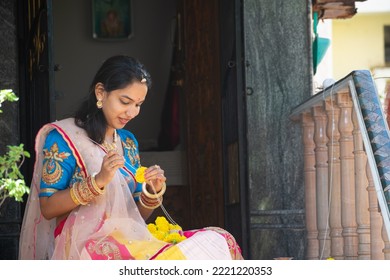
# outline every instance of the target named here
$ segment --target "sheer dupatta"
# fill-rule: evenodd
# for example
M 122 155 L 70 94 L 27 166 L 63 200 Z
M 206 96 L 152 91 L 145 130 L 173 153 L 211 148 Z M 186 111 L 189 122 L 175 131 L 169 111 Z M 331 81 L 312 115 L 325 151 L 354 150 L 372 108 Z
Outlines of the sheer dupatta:
M 109 185 L 105 187 L 106 192 L 87 205 L 75 208 L 69 215 L 60 234 L 54 239 L 55 219 L 47 221 L 41 214 L 39 203 L 39 189 L 42 171 L 43 154 L 42 149 L 47 134 L 53 129 L 58 129 L 73 151 L 78 164 L 84 172 L 85 177 L 100 170 L 104 151 L 87 137 L 84 130 L 75 126 L 74 119 L 66 119 L 43 127 L 39 132 L 36 139 L 36 150 L 37 158 L 34 169 L 34 176 L 31 186 L 31 192 L 28 200 L 20 238 L 19 259 L 81 259 L 104 258 L 133 258 L 148 259 L 157 251 L 168 244 L 152 238 L 145 224 L 132 197 L 126 181 L 118 171 Z M 138 249 L 140 244 L 146 245 L 148 243 L 147 249 Z M 128 243 L 124 245 L 119 242 L 115 242 L 116 238 Z M 134 248 L 131 243 L 141 242 Z
M 57 129 L 62 135 L 71 149 L 82 172 L 81 176 L 86 177 L 99 171 L 105 152 L 88 138 L 83 129 L 76 127 L 73 119 L 67 119 L 44 126 L 39 132 L 36 139 L 36 153 L 37 157 L 34 169 L 34 174 L 27 203 L 20 239 L 19 254 L 19 259 L 163 259 L 213 259 L 226 260 L 234 258 L 242 259 L 239 247 L 232 236 L 222 229 L 208 228 L 187 232 L 190 237 L 175 245 L 161 241 L 151 235 L 136 205 L 124 176 L 118 171 L 111 182 L 105 188 L 105 193 L 97 197 L 87 205 L 78 207 L 71 211 L 63 225 L 61 232 L 54 238 L 54 232 L 56 225 L 55 219 L 47 220 L 41 214 L 39 203 L 39 195 L 43 161 L 42 149 L 47 135 L 53 129 Z

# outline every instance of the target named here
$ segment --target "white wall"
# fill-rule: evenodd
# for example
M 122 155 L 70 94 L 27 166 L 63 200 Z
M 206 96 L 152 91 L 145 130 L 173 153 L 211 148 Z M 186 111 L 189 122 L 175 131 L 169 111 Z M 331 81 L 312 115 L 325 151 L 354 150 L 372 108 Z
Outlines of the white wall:
M 333 20 L 333 72 L 336 79 L 340 79 L 344 77 L 354 70 L 365 69 L 371 70 L 375 67 L 381 67 L 385 66 L 384 44 L 384 25 L 390 25 L 390 13 L 365 14 L 356 14 L 353 18 L 344 20 Z
M 390 12 L 381 12 L 379 13 L 364 13 L 355 15 L 353 18 L 346 20 L 337 20 L 333 21 L 333 36 L 334 40 L 333 49 L 333 72 L 336 80 L 341 79 L 352 71 L 362 69 L 370 70 L 376 83 L 379 96 L 383 101 L 385 94 L 385 85 L 390 79 L 388 79 L 390 70 L 389 65 L 386 65 L 385 58 L 384 33 L 384 26 L 390 26 Z M 387 79 L 382 78 L 387 76 Z
M 53 0 L 54 48 L 54 60 L 56 64 L 60 64 L 62 69 L 55 74 L 55 83 L 58 99 L 56 103 L 56 118 L 61 119 L 72 114 L 87 93 L 91 81 L 96 71 L 103 60 L 114 54 L 126 54 L 138 58 L 146 67 L 152 75 L 153 86 L 147 97 L 146 101 L 142 106 L 140 115 L 134 120 L 129 123 L 127 128 L 135 134 L 139 141 L 142 148 L 156 143 L 160 127 L 160 116 L 165 96 L 169 74 L 171 59 L 172 43 L 171 45 L 173 27 L 176 10 L 176 0 L 166 0 L 162 1 L 150 0 L 132 0 L 134 36 L 128 40 L 117 41 L 101 41 L 92 38 L 92 1 L 68 0 Z

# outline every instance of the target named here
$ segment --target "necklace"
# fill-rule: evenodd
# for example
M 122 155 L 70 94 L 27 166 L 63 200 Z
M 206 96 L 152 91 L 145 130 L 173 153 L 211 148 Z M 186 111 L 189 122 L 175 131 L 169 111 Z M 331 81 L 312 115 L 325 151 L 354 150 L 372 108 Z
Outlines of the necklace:
M 116 150 L 117 148 L 117 132 L 115 128 L 113 136 L 113 140 L 112 143 L 108 143 L 105 139 L 102 145 L 107 151 Z

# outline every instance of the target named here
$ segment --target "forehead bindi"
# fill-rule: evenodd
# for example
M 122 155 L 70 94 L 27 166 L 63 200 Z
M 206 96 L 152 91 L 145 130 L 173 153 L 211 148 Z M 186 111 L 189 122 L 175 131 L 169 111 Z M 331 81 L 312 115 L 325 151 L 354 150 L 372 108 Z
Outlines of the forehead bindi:
M 140 102 L 144 100 L 140 98 L 142 97 L 132 96 L 130 96 L 126 94 L 120 94 L 121 99 L 122 98 L 127 99 L 130 101 L 136 102 Z
M 122 89 L 115 90 L 111 93 L 115 93 L 115 96 L 133 101 L 138 103 L 139 102 L 143 102 L 146 96 L 147 90 L 143 84 L 132 84 Z

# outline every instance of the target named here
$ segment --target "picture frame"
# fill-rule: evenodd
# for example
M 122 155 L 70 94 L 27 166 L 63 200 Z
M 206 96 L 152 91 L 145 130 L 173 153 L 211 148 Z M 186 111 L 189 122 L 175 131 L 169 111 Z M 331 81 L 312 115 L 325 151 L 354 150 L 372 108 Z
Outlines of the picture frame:
M 92 34 L 94 39 L 105 40 L 125 40 L 129 39 L 133 37 L 132 6 L 132 0 L 92 0 L 92 27 L 93 29 Z

